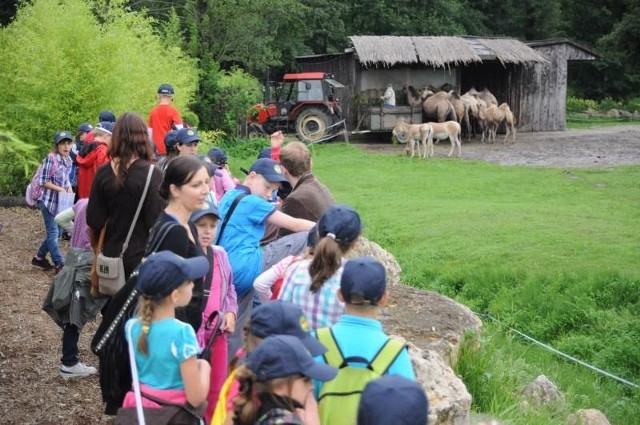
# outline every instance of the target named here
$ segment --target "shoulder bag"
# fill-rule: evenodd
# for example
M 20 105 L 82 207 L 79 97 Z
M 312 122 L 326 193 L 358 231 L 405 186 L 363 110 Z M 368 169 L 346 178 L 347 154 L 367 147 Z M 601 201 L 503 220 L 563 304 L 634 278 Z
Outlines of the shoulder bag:
M 123 259 L 124 252 L 126 251 L 131 236 L 138 219 L 141 209 L 147 194 L 151 179 L 154 165 L 150 165 L 142 196 L 138 204 L 137 209 L 120 253 L 119 257 L 107 257 L 101 252 L 98 253 L 96 260 L 96 271 L 98 278 L 98 290 L 100 294 L 111 296 L 115 294 L 124 286 L 126 282 Z M 103 227 L 102 232 L 105 232 Z
M 219 243 L 222 239 L 222 235 L 231 216 L 238 204 L 244 197 L 248 196 L 248 194 L 243 192 L 236 197 L 232 203 L 220 227 L 216 240 L 215 245 L 219 245 Z

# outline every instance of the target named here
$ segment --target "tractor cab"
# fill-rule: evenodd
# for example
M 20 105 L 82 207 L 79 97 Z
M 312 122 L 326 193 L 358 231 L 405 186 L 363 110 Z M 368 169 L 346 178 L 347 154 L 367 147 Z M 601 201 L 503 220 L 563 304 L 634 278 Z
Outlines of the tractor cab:
M 333 131 L 332 125 L 336 123 L 342 119 L 342 112 L 339 106 L 335 90 L 346 87 L 334 79 L 332 74 L 322 72 L 286 73 L 282 82 L 270 82 L 265 89 L 265 103 L 253 107 L 254 112 L 249 121 L 250 129 L 255 133 L 265 133 L 269 134 L 277 130 L 288 131 L 294 128 L 298 137 L 303 141 L 312 142 L 325 138 Z

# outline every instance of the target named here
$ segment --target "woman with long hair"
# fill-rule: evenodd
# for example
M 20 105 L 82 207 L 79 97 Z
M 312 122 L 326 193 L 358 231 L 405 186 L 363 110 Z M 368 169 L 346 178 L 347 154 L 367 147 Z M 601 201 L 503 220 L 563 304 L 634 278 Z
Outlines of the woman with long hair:
M 143 193 L 152 158 L 152 150 L 145 123 L 139 115 L 133 112 L 126 112 L 118 119 L 114 127 L 109 152 L 110 161 L 99 168 L 93 182 L 87 208 L 87 222 L 92 243 L 95 249 L 102 229 L 106 226 L 104 240 L 101 249 L 104 255 L 111 257 L 119 257 Z M 100 350 L 95 349 L 116 319 L 133 289 L 134 280 L 129 280 L 125 286 L 112 298 L 104 308 L 102 321 L 92 341 L 92 348 L 100 358 L 100 382 L 103 400 L 106 404 L 105 414 L 115 415 L 123 400 L 125 393 L 130 389 L 131 379 L 127 360 L 127 350 L 123 335 L 117 334 L 112 337 L 106 337 L 106 342 Z M 160 170 L 154 169 L 146 196 L 139 216 L 133 228 L 127 249 L 122 253 L 125 273 L 127 279 L 142 259 L 152 226 L 166 204 L 157 192 L 163 179 Z

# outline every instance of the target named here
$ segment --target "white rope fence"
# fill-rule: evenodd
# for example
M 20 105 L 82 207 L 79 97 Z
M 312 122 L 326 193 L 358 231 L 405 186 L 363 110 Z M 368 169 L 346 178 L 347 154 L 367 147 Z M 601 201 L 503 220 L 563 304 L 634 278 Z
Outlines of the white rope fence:
M 564 358 L 596 372 L 597 373 L 615 380 L 625 385 L 638 389 L 640 385 L 636 384 L 597 367 L 587 363 L 574 357 L 560 351 L 554 348 L 549 345 L 537 340 L 530 336 L 501 322 L 488 313 L 473 313 L 480 317 L 485 317 L 493 321 L 503 327 L 508 329 L 528 341 Z

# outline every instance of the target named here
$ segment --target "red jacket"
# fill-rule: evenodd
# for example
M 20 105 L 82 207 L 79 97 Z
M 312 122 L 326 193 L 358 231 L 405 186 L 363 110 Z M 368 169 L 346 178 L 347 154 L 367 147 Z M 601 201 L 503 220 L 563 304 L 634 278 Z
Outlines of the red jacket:
M 89 197 L 93 180 L 98 168 L 109 161 L 108 148 L 107 144 L 103 142 L 93 142 L 97 146 L 84 155 L 82 151 L 76 158 L 76 161 L 78 165 L 78 182 L 77 186 L 78 194 L 78 198 L 80 199 Z

